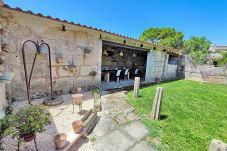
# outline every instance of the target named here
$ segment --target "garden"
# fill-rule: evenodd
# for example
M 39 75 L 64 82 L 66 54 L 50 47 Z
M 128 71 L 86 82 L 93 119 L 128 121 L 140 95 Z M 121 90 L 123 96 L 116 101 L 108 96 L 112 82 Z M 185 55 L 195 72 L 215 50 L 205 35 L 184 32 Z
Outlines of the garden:
M 132 90 L 128 95 L 128 102 L 134 107 L 136 112 L 140 117 L 149 130 L 149 135 L 146 141 L 158 148 L 160 150 L 167 150 L 196 151 L 194 150 L 204 151 L 208 150 L 208 148 L 212 139 L 218 139 L 226 142 L 227 140 L 227 92 L 227 86 L 225 85 L 212 84 L 199 82 L 184 80 L 178 80 L 180 81 L 169 82 L 147 87 L 140 90 L 140 97 L 134 100 Z M 152 106 L 153 99 L 155 94 L 155 90 L 158 85 L 164 88 L 163 101 L 161 113 L 161 120 L 157 121 L 150 119 L 150 115 Z

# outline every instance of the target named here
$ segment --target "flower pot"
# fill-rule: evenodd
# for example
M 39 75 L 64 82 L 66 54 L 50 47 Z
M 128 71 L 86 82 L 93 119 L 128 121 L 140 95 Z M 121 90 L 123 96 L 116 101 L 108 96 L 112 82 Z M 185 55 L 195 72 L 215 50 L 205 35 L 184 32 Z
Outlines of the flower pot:
M 56 57 L 56 62 L 59 63 L 63 63 L 63 57 Z
M 96 76 L 90 76 L 91 80 L 95 80 L 96 78 Z
M 74 94 L 72 95 L 74 102 L 74 104 L 81 105 L 82 103 L 83 98 L 83 94 Z
M 93 97 L 95 98 L 99 98 L 100 97 L 100 93 L 96 92 L 93 92 Z
M 12 72 L 3 72 L 0 76 L 0 81 L 11 81 L 13 77 L 14 73 Z
M 25 142 L 29 142 L 33 141 L 36 136 L 35 134 L 30 134 L 23 136 L 23 138 Z
M 75 73 L 76 73 L 77 70 L 76 65 L 72 64 L 70 65 L 68 65 L 68 67 L 70 71 L 70 72 Z
M 57 134 L 54 138 L 54 140 L 55 146 L 57 150 L 62 149 L 64 148 L 67 137 L 68 136 L 64 133 L 59 133 L 61 134 Z
M 83 126 L 83 124 L 81 120 L 77 120 L 73 122 L 72 125 L 73 129 L 76 134 L 79 134 L 80 133 Z

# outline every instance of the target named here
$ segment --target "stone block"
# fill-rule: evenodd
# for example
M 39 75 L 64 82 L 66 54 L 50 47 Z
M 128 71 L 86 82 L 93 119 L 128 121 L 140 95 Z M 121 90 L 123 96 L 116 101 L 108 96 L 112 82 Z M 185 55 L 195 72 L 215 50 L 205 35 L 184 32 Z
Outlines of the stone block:
M 219 140 L 213 139 L 211 142 L 211 143 L 209 147 L 208 151 L 227 151 L 227 144 Z
M 123 127 L 123 129 L 132 139 L 133 137 L 133 140 L 137 142 L 138 141 L 143 140 L 141 139 L 145 138 L 148 133 L 148 131 L 146 127 L 140 122 L 139 121 L 135 121 L 135 122 L 127 124 L 127 125 Z

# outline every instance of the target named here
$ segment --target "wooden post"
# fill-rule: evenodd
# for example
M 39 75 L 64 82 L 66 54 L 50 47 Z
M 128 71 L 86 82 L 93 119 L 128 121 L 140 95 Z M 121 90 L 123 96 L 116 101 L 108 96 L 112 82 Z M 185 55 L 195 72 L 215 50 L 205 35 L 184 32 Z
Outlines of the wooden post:
M 157 87 L 156 89 L 156 93 L 154 98 L 153 103 L 152 109 L 150 117 L 155 120 L 159 120 L 160 119 L 161 111 L 162 102 L 163 94 L 163 88 L 161 87 Z
M 134 84 L 134 92 L 133 96 L 135 96 L 132 98 L 136 99 L 135 98 L 139 97 L 139 93 L 140 83 L 140 77 L 135 77 Z

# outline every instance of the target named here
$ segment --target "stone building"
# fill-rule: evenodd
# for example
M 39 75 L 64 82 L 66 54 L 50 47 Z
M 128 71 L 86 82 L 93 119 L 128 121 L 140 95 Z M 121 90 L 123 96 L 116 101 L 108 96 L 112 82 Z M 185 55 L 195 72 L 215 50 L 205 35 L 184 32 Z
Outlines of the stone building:
M 2 12 L 6 12 L 8 14 L 5 18 L 1 18 L 2 25 L 0 25 L 1 33 L 1 55 L 4 54 L 7 58 L 0 64 L 0 72 L 3 73 L 7 71 L 10 71 L 14 73 L 13 79 L 7 87 L 8 94 L 17 99 L 22 99 L 26 98 L 25 80 L 21 50 L 23 41 L 27 40 L 31 40 L 40 42 L 43 41 L 49 44 L 51 51 L 51 63 L 53 82 L 53 87 L 54 91 L 62 91 L 62 93 L 67 93 L 74 88 L 81 87 L 88 90 L 91 86 L 100 85 L 102 81 L 102 69 L 108 66 L 112 67 L 116 66 L 132 68 L 140 65 L 143 72 L 143 80 L 146 82 L 152 82 L 158 79 L 176 78 L 178 64 L 168 64 L 170 58 L 178 58 L 179 54 L 179 51 L 175 49 L 158 45 L 153 43 L 145 42 L 107 31 L 63 20 L 49 16 L 44 16 L 40 13 L 36 14 L 30 11 L 24 11 L 19 8 L 12 8 L 6 4 L 0 7 Z M 33 96 L 44 95 L 50 90 L 50 83 L 48 65 L 48 57 L 45 55 L 38 55 L 34 69 L 31 82 L 31 92 Z M 28 71 L 30 70 L 34 56 L 35 50 L 33 45 L 27 44 L 25 48 Z M 70 72 L 70 65 L 76 65 L 77 72 Z M 95 77 L 90 77 L 89 73 L 94 71 L 97 73 Z M 114 55 L 119 56 L 119 52 L 124 54 L 124 58 L 114 57 Z M 105 51 L 110 55 L 105 56 L 103 53 Z M 136 52 L 136 56 L 132 55 Z M 61 61 L 58 61 L 59 57 Z

